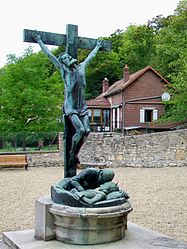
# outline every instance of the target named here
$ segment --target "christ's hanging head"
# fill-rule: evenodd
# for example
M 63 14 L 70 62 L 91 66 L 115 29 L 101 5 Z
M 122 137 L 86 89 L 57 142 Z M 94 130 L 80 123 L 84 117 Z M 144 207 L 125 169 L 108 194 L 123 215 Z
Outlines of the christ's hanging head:
M 77 60 L 73 58 L 67 53 L 62 53 L 64 54 L 60 54 L 60 57 L 59 55 L 58 59 L 60 62 L 61 63 L 62 63 L 69 67 L 73 64 L 74 64 L 78 61 Z

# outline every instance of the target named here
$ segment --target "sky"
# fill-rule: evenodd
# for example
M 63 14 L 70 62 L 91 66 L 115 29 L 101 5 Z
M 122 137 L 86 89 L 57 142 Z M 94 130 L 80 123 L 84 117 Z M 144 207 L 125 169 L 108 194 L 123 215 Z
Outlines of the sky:
M 40 49 L 38 44 L 34 44 L 23 42 L 23 29 L 30 29 L 65 34 L 66 30 L 66 24 L 73 24 L 78 25 L 78 30 L 79 36 L 93 38 L 104 37 L 108 37 L 118 29 L 125 30 L 129 25 L 134 24 L 138 25 L 145 24 L 150 20 L 158 15 L 162 15 L 166 17 L 175 13 L 174 12 L 180 0 L 108 0 L 57 0 L 1 0 L 0 29 L 1 34 L 0 37 L 1 50 L 0 48 L 0 67 L 4 66 L 7 61 L 6 54 L 14 54 L 21 57 L 25 49 L 32 45 L 34 52 L 38 52 Z M 49 46 L 50 49 L 54 47 Z

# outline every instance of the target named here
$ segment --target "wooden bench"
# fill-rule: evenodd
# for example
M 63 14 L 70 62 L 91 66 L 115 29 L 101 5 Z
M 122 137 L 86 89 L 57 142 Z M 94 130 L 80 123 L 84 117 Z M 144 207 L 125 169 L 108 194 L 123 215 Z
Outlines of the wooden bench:
M 27 156 L 25 155 L 19 154 L 21 155 L 9 155 L 5 154 L 7 155 L 0 155 L 0 168 L 8 168 L 21 167 L 25 167 L 26 171 L 28 167 L 27 159 Z

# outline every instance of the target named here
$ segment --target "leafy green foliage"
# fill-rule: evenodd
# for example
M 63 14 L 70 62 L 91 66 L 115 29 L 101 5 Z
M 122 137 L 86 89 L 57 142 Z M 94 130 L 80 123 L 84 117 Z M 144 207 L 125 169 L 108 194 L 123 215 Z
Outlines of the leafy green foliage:
M 155 39 L 156 41 L 156 56 L 155 60 L 159 63 L 157 63 L 159 66 L 159 71 L 163 73 L 165 75 L 170 79 L 172 78 L 172 75 L 176 75 L 183 68 L 183 64 L 186 57 L 186 52 L 187 52 L 186 48 L 187 34 L 187 8 L 186 11 L 179 16 L 175 15 L 174 14 L 171 18 L 170 16 L 170 21 L 167 26 L 163 27 L 158 34 Z
M 151 64 L 153 55 L 154 53 L 154 34 L 153 29 L 145 25 L 135 26 L 137 25 L 132 25 L 127 28 L 126 32 L 123 33 L 123 41 L 119 42 L 123 45 L 119 48 L 119 53 L 120 61 L 123 62 L 123 65 L 128 64 L 128 65 L 132 72 L 138 71 L 140 69 L 146 66 Z
M 8 133 L 12 131 L 16 132 L 20 131 L 24 132 L 35 131 L 47 131 L 59 129 L 60 123 L 59 121 L 61 116 L 61 105 L 63 101 L 63 93 L 64 91 L 62 82 L 59 74 L 55 72 L 51 74 L 49 61 L 43 53 L 32 54 L 27 50 L 23 57 L 15 59 L 13 56 L 13 61 L 10 60 L 8 65 L 0 70 L 0 94 L 1 92 L 0 101 L 1 112 L 0 121 L 0 131 Z
M 157 65 L 159 71 L 168 78 L 175 88 L 175 91 L 172 91 L 172 97 L 170 102 L 168 103 L 167 114 L 166 116 L 170 119 L 175 120 L 187 120 L 187 58 L 187 1 L 183 0 L 179 2 L 179 3 L 174 15 L 170 16 L 169 20 L 165 26 L 160 30 L 159 34 L 155 37 L 156 43 L 156 53 L 155 62 Z
M 102 91 L 102 86 L 101 82 L 102 82 L 104 78 L 108 78 L 110 83 L 111 82 L 115 82 L 120 77 L 121 73 L 121 68 L 119 68 L 119 59 L 118 55 L 114 52 L 107 53 L 105 52 L 99 52 L 99 53 L 93 60 L 90 64 L 87 69 L 87 84 L 86 99 L 90 99 L 99 95 Z
M 28 151 L 33 150 L 45 149 L 46 150 L 57 149 L 58 137 L 58 133 L 57 131 L 43 132 L 44 131 L 36 132 L 24 132 L 21 131 L 17 132 L 10 132 L 6 134 L 4 133 L 0 134 L 0 151 L 19 151 L 23 149 Z M 39 147 L 39 143 L 40 144 L 44 145 Z
M 187 63 L 183 66 L 185 67 L 183 71 L 182 69 L 177 75 L 172 77 L 173 81 L 174 81 L 175 89 L 176 90 L 172 91 L 172 96 L 171 100 L 167 103 L 167 109 L 166 115 L 162 118 L 167 120 L 182 121 L 187 121 L 187 72 Z

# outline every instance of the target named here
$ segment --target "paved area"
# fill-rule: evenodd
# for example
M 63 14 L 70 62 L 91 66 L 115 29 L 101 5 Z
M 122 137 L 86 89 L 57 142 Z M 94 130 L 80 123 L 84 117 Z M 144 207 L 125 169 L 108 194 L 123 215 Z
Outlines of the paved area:
M 130 200 L 133 206 L 133 211 L 129 215 L 129 221 L 169 236 L 174 239 L 175 247 L 155 243 L 155 247 L 149 247 L 155 249 L 181 248 L 186 249 L 186 244 L 177 241 L 183 241 L 187 243 L 187 180 L 187 167 L 179 168 L 153 168 L 149 169 L 145 168 L 124 168 L 120 167 L 115 169 L 115 182 L 118 182 L 119 186 L 127 191 L 130 195 Z M 62 177 L 63 171 L 61 167 L 55 168 L 31 168 L 27 171 L 23 170 L 6 170 L 0 172 L 1 176 L 0 187 L 0 202 L 1 206 L 0 213 L 0 249 L 11 249 L 3 243 L 1 236 L 2 232 L 15 231 L 19 231 L 34 228 L 34 222 L 35 202 L 39 197 L 50 194 L 50 187 Z M 113 249 L 106 244 L 108 247 L 97 247 L 100 249 Z M 122 248 L 114 247 L 116 249 L 128 249 L 124 243 Z M 64 245 L 64 249 L 67 249 L 67 245 Z M 137 234 L 138 239 L 141 234 Z M 146 246 L 144 249 L 150 248 Z M 133 249 L 137 248 L 129 247 Z M 62 244 L 60 244 L 62 249 Z M 30 249 L 26 247 L 25 249 Z M 80 248 L 74 247 L 76 249 Z M 127 237 L 129 232 L 128 230 Z
M 130 201 L 133 207 L 133 211 L 129 215 L 129 221 L 169 236 L 178 240 L 187 242 L 187 180 L 187 167 L 161 168 L 126 168 L 120 167 L 115 169 L 115 177 L 114 182 L 117 182 L 120 187 L 128 192 L 130 196 Z M 34 229 L 35 205 L 35 201 L 42 196 L 49 195 L 51 186 L 62 178 L 63 174 L 63 168 L 59 167 L 50 167 L 48 168 L 40 167 L 38 168 L 29 168 L 28 172 L 23 169 L 9 170 L 1 170 L 0 173 L 1 177 L 0 184 L 0 233 L 8 231 L 13 231 L 30 229 Z
M 2 235 L 0 235 L 0 249 L 10 249 L 10 247 L 6 244 L 4 242 L 2 238 Z
M 141 226 L 128 222 L 128 228 L 125 238 L 121 240 L 116 242 L 97 245 L 75 245 L 67 244 L 57 241 L 50 241 L 46 242 L 39 240 L 34 239 L 34 230 L 25 230 L 21 231 L 9 232 L 4 233 L 4 240 L 14 249 L 82 249 L 84 246 L 84 249 L 167 249 L 187 249 L 187 243 L 181 242 L 159 233 L 148 229 L 146 229 Z M 1 247 L 4 249 L 7 247 Z

